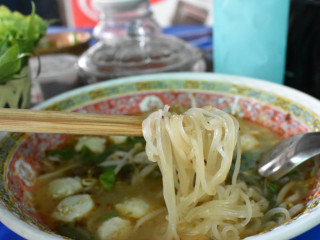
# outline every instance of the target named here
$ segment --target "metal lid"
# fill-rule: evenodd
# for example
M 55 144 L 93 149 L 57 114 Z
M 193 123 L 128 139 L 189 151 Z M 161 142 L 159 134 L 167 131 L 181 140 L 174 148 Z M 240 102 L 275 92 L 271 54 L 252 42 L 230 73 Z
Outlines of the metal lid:
M 111 7 L 114 12 L 115 10 L 121 12 L 130 10 L 135 9 L 142 3 L 147 1 L 149 0 L 93 0 L 92 3 L 93 7 L 97 9 L 98 11 L 105 12 L 108 8 L 110 9 Z

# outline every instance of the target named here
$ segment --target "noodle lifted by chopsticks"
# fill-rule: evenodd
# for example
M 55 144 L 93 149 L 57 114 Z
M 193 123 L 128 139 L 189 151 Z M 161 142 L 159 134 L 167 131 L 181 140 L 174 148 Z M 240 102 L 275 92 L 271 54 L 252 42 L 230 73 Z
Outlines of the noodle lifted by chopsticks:
M 243 233 L 246 225 L 251 224 L 250 228 L 261 225 L 260 219 L 254 219 L 262 216 L 262 210 L 257 202 L 264 201 L 263 197 L 252 189 L 249 189 L 245 183 L 237 183 L 237 176 L 240 164 L 240 148 L 238 144 L 238 154 L 232 179 L 232 183 L 228 185 L 225 182 L 231 167 L 233 156 L 238 140 L 239 123 L 234 117 L 220 110 L 213 108 L 192 108 L 180 115 L 170 113 L 168 105 L 162 110 L 152 113 L 143 123 L 143 133 L 146 140 L 146 152 L 150 161 L 157 162 L 162 173 L 164 197 L 168 213 L 167 217 L 168 225 L 165 239 L 239 239 Z

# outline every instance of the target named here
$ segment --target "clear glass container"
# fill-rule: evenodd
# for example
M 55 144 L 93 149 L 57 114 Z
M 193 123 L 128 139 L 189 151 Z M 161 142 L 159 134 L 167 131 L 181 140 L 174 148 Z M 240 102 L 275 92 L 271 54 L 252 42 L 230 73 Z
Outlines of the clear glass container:
M 98 42 L 86 51 L 79 59 L 78 64 L 80 77 L 89 83 L 125 76 L 161 72 L 186 71 L 205 71 L 205 63 L 202 52 L 198 49 L 177 38 L 162 34 L 161 29 L 153 19 L 148 0 L 93 0 L 93 4 L 100 12 L 100 20 L 98 24 L 94 29 L 93 33 Z

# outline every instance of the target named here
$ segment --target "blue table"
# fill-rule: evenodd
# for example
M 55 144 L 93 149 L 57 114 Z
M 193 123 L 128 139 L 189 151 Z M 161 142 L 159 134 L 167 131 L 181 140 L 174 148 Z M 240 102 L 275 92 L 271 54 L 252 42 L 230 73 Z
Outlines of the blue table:
M 320 239 L 320 225 L 318 225 L 318 226 L 312 229 L 297 237 L 292 239 L 293 240 L 316 240 Z M 3 240 L 26 240 L 11 231 L 7 228 L 1 223 L 0 224 L 0 239 Z
M 203 26 L 174 26 L 176 27 L 171 27 L 163 29 L 164 34 L 172 35 L 176 36 L 203 50 L 203 51 L 209 59 L 212 52 L 212 32 L 211 28 Z M 320 224 L 318 226 L 295 238 L 292 240 L 316 240 L 320 239 Z M 7 228 L 0 222 L 0 240 L 24 240 L 24 239 L 11 231 Z M 49 28 L 49 32 L 54 32 L 66 30 L 59 27 L 53 27 Z

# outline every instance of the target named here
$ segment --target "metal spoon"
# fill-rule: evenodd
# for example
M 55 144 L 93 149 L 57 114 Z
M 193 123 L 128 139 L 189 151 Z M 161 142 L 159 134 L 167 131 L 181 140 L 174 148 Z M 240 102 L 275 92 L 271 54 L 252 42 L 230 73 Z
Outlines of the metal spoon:
M 308 133 L 303 133 L 295 135 L 291 137 L 280 142 L 265 153 L 263 154 L 261 159 L 258 165 L 258 172 L 263 176 L 271 180 L 276 180 L 280 178 L 291 171 L 292 169 L 314 156 L 320 154 L 320 132 L 310 132 Z

